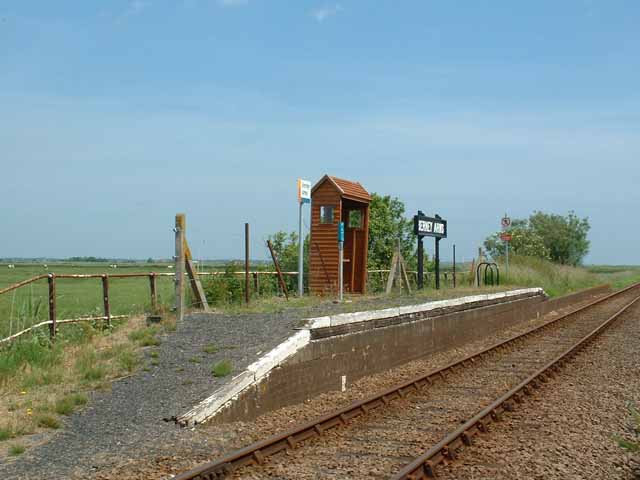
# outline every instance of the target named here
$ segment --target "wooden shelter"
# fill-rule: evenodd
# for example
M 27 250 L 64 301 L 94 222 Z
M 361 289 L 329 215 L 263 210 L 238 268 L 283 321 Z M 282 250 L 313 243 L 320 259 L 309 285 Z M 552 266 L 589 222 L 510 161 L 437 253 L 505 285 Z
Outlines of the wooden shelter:
M 309 287 L 311 293 L 320 295 L 333 294 L 338 292 L 339 264 L 338 229 L 340 221 L 345 223 L 343 275 L 344 292 L 366 294 L 368 242 L 369 212 L 370 194 L 358 183 L 326 175 L 312 188 L 311 197 L 310 268 Z

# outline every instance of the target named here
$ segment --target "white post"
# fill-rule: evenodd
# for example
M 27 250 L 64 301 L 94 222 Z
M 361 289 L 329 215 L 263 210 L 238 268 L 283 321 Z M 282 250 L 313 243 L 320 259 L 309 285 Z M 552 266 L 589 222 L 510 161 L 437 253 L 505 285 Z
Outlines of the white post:
M 339 241 L 339 296 L 339 301 L 343 303 L 343 241 Z
M 302 220 L 303 218 L 303 202 L 299 200 L 299 249 L 298 272 L 298 293 L 299 297 L 303 297 L 304 293 L 304 279 L 303 275 L 304 265 L 304 244 Z

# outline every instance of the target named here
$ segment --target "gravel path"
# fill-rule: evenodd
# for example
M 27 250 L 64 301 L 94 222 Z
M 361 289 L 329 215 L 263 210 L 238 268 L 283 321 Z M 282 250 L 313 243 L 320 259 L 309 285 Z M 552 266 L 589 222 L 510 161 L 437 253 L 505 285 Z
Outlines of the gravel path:
M 574 480 L 587 478 L 598 479 L 640 479 L 640 464 L 617 445 L 613 435 L 620 435 L 633 439 L 634 435 L 628 404 L 640 407 L 640 355 L 638 345 L 640 338 L 640 306 L 635 306 L 593 344 L 571 362 L 531 400 L 526 400 L 522 407 L 505 417 L 505 421 L 493 427 L 489 435 L 477 437 L 474 446 L 461 453 L 460 460 L 439 471 L 439 478 L 472 480 L 489 478 L 501 480 L 522 478 Z
M 456 359 L 460 358 L 519 333 L 527 331 L 558 316 L 563 311 L 558 311 L 541 318 L 525 321 L 504 331 L 468 344 L 462 347 L 439 353 L 428 358 L 412 362 L 395 369 L 362 379 L 352 385 L 344 392 L 329 392 L 318 396 L 303 404 L 286 407 L 264 415 L 249 423 L 238 422 L 233 424 L 219 425 L 203 425 L 196 430 L 200 442 L 208 441 L 208 448 L 192 448 L 178 446 L 171 456 L 157 456 L 147 455 L 143 461 L 103 471 L 95 478 L 104 479 L 133 479 L 166 478 L 201 463 L 215 459 L 224 454 L 284 429 L 294 423 L 313 418 L 328 411 L 348 404 L 372 393 L 428 371 L 445 365 Z
M 67 420 L 65 427 L 47 443 L 30 449 L 13 463 L 0 465 L 0 478 L 71 478 L 87 478 L 87 472 L 94 472 L 145 454 L 156 456 L 168 455 L 177 446 L 205 448 L 192 431 L 179 428 L 170 420 L 205 398 L 217 387 L 232 377 L 214 378 L 211 372 L 212 364 L 222 360 L 230 360 L 236 373 L 241 371 L 263 353 L 273 348 L 291 334 L 296 320 L 282 314 L 225 316 L 221 315 L 192 314 L 174 333 L 163 336 L 161 346 L 145 348 L 145 369 L 133 376 L 114 382 L 111 391 L 93 394 L 90 405 Z M 152 351 L 157 352 L 157 359 L 150 356 Z

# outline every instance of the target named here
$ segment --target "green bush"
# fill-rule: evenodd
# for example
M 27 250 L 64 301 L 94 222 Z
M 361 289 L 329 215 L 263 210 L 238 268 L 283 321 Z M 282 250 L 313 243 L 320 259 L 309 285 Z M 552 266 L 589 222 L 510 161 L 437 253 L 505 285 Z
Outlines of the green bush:
M 136 342 L 141 346 L 157 346 L 161 344 L 161 341 L 156 336 L 159 331 L 158 327 L 153 326 L 149 327 L 145 327 L 138 330 L 134 331 L 129 334 L 129 339 Z
M 26 449 L 23 445 L 19 444 L 15 444 L 10 446 L 9 450 L 9 454 L 12 456 L 17 456 L 23 454 Z
M 209 303 L 213 305 L 225 305 L 239 303 L 244 299 L 244 289 L 240 277 L 233 272 L 238 271 L 238 264 L 232 263 L 225 268 L 224 274 L 220 275 L 213 275 L 206 281 L 204 286 L 205 294 Z
M 36 422 L 37 425 L 42 428 L 56 429 L 60 428 L 61 424 L 59 420 L 55 416 L 44 414 L 37 417 Z
M 7 427 L 0 427 L 0 441 L 4 441 L 14 437 L 14 435 L 13 430 Z
M 214 377 L 224 377 L 228 375 L 232 372 L 232 363 L 228 360 L 223 360 L 218 362 L 212 366 L 212 373 Z

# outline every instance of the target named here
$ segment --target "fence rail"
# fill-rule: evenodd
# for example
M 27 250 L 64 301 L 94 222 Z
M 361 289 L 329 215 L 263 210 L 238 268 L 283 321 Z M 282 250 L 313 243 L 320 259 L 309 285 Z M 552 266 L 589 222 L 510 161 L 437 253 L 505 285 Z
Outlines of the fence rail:
M 143 273 L 78 274 L 41 274 L 11 285 L 0 290 L 0 296 L 41 280 L 47 280 L 48 290 L 48 320 L 33 325 L 16 333 L 9 332 L 9 336 L 0 340 L 0 345 L 10 342 L 23 335 L 43 326 L 49 326 L 50 340 L 55 341 L 56 336 L 59 325 L 63 324 L 90 321 L 104 321 L 107 326 L 111 326 L 111 320 L 125 318 L 130 315 L 112 315 L 109 288 L 109 279 L 136 278 L 148 278 L 151 305 L 154 310 L 158 308 L 158 300 L 156 278 L 161 277 L 175 277 L 175 272 L 146 272 Z M 58 279 L 102 279 L 102 300 L 104 315 L 100 316 L 90 316 L 67 319 L 57 319 L 57 299 L 56 288 Z M 226 272 L 222 271 L 204 271 L 197 274 L 201 276 L 246 275 L 245 271 Z M 279 275 L 274 271 L 249 271 L 248 273 L 254 278 L 255 286 L 259 285 L 258 277 L 266 275 Z M 373 269 L 367 271 L 368 275 L 375 274 L 383 275 L 390 273 L 389 269 Z M 287 276 L 298 276 L 298 271 L 279 272 Z M 442 272 L 446 281 L 452 272 Z M 425 276 L 428 281 L 433 272 L 425 272 Z M 461 272 L 457 272 L 458 276 L 465 275 Z M 409 271 L 414 275 L 418 274 L 414 271 Z

